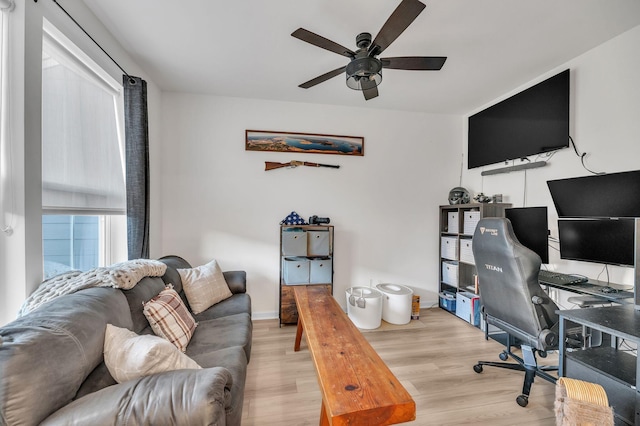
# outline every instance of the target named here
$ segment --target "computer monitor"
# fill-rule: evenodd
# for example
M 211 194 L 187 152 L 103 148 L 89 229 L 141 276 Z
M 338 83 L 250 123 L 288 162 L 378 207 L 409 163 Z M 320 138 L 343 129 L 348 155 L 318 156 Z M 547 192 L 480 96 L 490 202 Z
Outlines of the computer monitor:
M 560 257 L 563 259 L 583 261 L 633 267 L 635 258 L 635 219 L 602 218 L 604 219 L 559 219 L 558 223 L 560 246 Z
M 599 175 L 594 175 L 547 181 L 548 186 L 559 217 L 599 217 L 603 218 L 616 217 L 640 217 L 640 170 Z
M 528 207 L 526 208 L 509 208 L 505 209 L 505 217 L 511 221 L 512 227 L 515 235 L 521 244 L 537 253 L 545 264 L 549 263 L 548 238 L 549 233 L 548 228 L 547 207 Z

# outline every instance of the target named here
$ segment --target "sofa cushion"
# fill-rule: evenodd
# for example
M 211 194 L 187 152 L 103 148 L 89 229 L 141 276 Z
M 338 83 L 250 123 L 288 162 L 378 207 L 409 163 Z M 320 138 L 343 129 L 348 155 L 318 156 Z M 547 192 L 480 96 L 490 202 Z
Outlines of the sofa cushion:
M 195 268 L 177 269 L 180 275 L 184 291 L 194 314 L 202 312 L 215 304 L 232 296 L 221 269 L 215 259 L 208 263 Z
M 235 346 L 239 346 L 243 348 L 247 362 L 249 361 L 252 341 L 252 323 L 249 314 L 245 313 L 241 313 L 204 321 L 200 322 L 187 349 L 186 354 L 190 357 L 195 359 L 195 356 L 203 353 L 212 352 L 225 348 Z
M 59 297 L 0 329 L 0 420 L 2 424 L 38 424 L 54 411 L 71 402 L 84 380 L 103 361 L 103 346 L 106 324 L 110 323 L 129 329 L 132 324 L 126 299 L 120 290 L 108 288 L 92 288 Z
M 251 317 L 251 299 L 249 295 L 245 293 L 238 294 L 235 294 L 231 297 L 214 305 L 208 309 L 198 314 L 195 314 L 194 317 L 197 322 L 208 320 L 241 313 L 247 313 Z
M 172 344 L 160 337 L 151 335 L 139 335 L 129 330 L 108 324 L 106 328 L 104 347 L 105 364 L 113 377 L 119 383 L 158 373 L 180 369 L 197 369 L 201 368 L 198 364 L 180 351 Z
M 165 256 L 157 260 L 166 264 L 167 268 L 164 275 L 162 277 L 163 281 L 167 284 L 172 284 L 177 293 L 181 293 L 183 289 L 181 280 L 180 275 L 177 270 L 181 268 L 184 269 L 190 268 L 192 267 L 186 260 L 179 256 L 173 255 Z
M 130 313 L 133 323 L 133 331 L 139 334 L 143 334 L 143 330 L 150 327 L 149 322 L 146 318 L 143 312 L 143 304 L 159 294 L 166 286 L 162 279 L 158 277 L 145 277 L 135 286 L 129 290 L 123 290 L 130 308 Z
M 156 296 L 144 304 L 143 312 L 155 334 L 165 339 L 175 345 L 180 351 L 184 352 L 190 340 L 197 325 L 190 313 L 175 290 L 170 285 Z

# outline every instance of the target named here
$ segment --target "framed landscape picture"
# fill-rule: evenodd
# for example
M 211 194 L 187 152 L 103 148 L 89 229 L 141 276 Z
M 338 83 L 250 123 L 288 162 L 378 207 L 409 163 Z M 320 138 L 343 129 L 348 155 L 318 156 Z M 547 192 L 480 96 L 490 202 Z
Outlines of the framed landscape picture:
M 282 152 L 305 153 L 330 154 L 360 156 L 364 156 L 364 137 L 333 135 L 327 135 L 307 133 L 299 133 L 253 130 L 246 130 L 245 149 L 249 151 Z

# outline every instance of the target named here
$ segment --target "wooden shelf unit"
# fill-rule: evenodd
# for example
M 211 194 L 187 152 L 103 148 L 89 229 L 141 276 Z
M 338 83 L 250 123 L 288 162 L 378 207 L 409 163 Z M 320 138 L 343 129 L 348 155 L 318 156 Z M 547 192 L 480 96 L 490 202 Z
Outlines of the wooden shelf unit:
M 280 260 L 279 313 L 280 325 L 287 324 L 297 324 L 298 315 L 293 288 L 299 285 L 324 286 L 333 295 L 333 263 L 334 229 L 333 225 L 282 225 L 280 229 Z

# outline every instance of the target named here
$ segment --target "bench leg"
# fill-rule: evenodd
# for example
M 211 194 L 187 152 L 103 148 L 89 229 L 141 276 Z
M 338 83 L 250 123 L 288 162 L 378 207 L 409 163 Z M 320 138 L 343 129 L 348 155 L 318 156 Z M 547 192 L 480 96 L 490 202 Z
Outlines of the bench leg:
M 295 337 L 294 351 L 299 351 L 303 330 L 302 318 L 299 318 L 297 324 L 296 339 Z
M 320 426 L 328 426 L 331 424 L 328 418 L 325 407 L 324 403 L 324 399 L 323 398 L 321 406 L 320 421 Z

